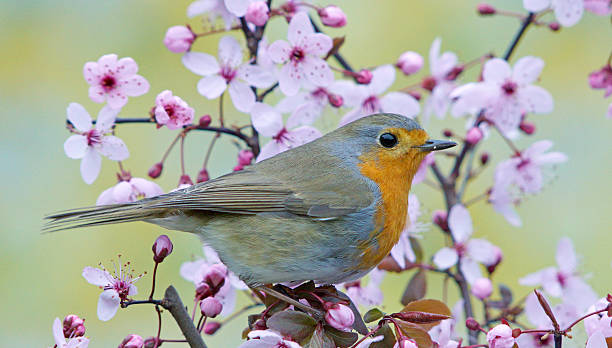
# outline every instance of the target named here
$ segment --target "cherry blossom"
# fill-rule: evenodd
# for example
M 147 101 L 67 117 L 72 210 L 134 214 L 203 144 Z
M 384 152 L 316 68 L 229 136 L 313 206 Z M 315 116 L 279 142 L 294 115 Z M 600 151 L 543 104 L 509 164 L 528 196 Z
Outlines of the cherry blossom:
M 343 11 L 339 7 L 331 5 L 323 8 L 321 8 L 317 11 L 320 17 L 322 23 L 327 26 L 337 28 L 345 26 L 347 22 L 347 18 Z
M 301 348 L 301 346 L 297 343 L 285 338 L 277 332 L 270 330 L 254 330 L 250 332 L 249 331 L 248 336 L 249 340 L 241 344 L 238 348 L 277 348 L 281 347 L 286 348 Z
M 607 338 L 612 337 L 612 317 L 608 316 L 608 312 L 604 312 L 586 318 L 583 323 L 586 331 L 589 338 L 587 343 L 587 347 L 594 345 L 598 345 L 601 347 L 607 347 L 605 340 Z M 602 298 L 588 308 L 586 312 L 590 313 L 608 308 L 609 303 L 606 298 Z
M 101 168 L 101 155 L 113 160 L 118 161 L 124 160 L 129 157 L 129 153 L 124 142 L 116 136 L 108 135 L 112 130 L 118 110 L 113 109 L 108 106 L 103 107 L 99 113 L 95 128 L 90 115 L 83 106 L 77 103 L 70 103 L 67 109 L 67 118 L 76 130 L 72 130 L 74 134 L 67 139 L 64 144 L 64 151 L 69 158 L 76 159 L 82 159 L 80 167 L 80 171 L 83 179 L 87 184 L 93 183 L 96 179 Z
M 119 267 L 115 266 L 115 272 L 111 275 L 106 269 L 102 268 L 84 267 L 82 275 L 89 283 L 100 287 L 103 291 L 100 295 L 97 308 L 97 314 L 99 319 L 103 321 L 108 321 L 116 314 L 121 302 L 127 300 L 129 296 L 137 295 L 137 289 L 134 283 L 142 276 L 133 276 L 133 270 L 127 269 L 129 263 L 122 265 L 119 262 Z
M 572 26 L 578 23 L 582 17 L 585 5 L 583 0 L 523 0 L 523 5 L 529 12 L 539 12 L 551 7 L 555 14 L 557 21 L 562 25 L 566 27 Z
M 261 135 L 272 138 L 267 144 L 263 146 L 256 160 L 258 162 L 295 147 L 305 144 L 322 136 L 321 132 L 314 127 L 302 125 L 308 121 L 304 121 L 304 114 L 294 112 L 288 119 L 286 125 L 283 125 L 283 119 L 281 113 L 269 105 L 262 103 L 256 103 L 251 113 L 251 118 L 253 126 Z
M 451 208 L 448 219 L 448 224 L 455 243 L 453 248 L 445 247 L 441 249 L 434 255 L 433 260 L 434 264 L 439 268 L 444 270 L 450 268 L 460 261 L 460 267 L 469 284 L 482 277 L 478 262 L 487 265 L 497 262 L 497 253 L 494 245 L 483 239 L 469 239 L 472 233 L 472 221 L 468 211 L 462 204 L 457 204 Z
M 305 82 L 303 87 L 304 91 L 292 96 L 287 96 L 280 101 L 276 106 L 277 110 L 282 113 L 294 113 L 302 120 L 303 124 L 311 124 L 321 116 L 326 106 L 330 103 L 330 99 L 337 98 L 342 98 L 335 94 L 328 88 L 315 86 L 307 82 Z
M 97 62 L 88 62 L 84 65 L 83 72 L 86 82 L 90 85 L 89 92 L 89 96 L 94 102 L 103 103 L 105 100 L 112 109 L 121 109 L 128 101 L 127 96 L 139 96 L 147 93 L 149 89 L 149 82 L 141 76 L 136 74 L 138 71 L 138 66 L 134 60 L 128 57 L 119 59 L 115 53 L 102 56 Z
M 232 13 L 228 9 L 224 0 L 198 0 L 191 3 L 187 9 L 187 16 L 190 18 L 200 15 L 204 14 L 208 14 L 210 22 L 214 22 L 219 16 L 224 22 L 225 26 L 225 30 L 229 30 L 233 24 L 237 22 L 238 18 Z
M 185 279 L 194 283 L 197 288 L 203 282 L 206 275 L 214 265 L 223 265 L 217 254 L 212 248 L 203 245 L 203 252 L 206 259 L 198 259 L 194 261 L 182 263 L 180 270 L 180 275 Z M 234 311 L 236 296 L 236 290 L 248 290 L 247 285 L 243 282 L 231 271 L 227 271 L 226 280 L 214 297 L 222 303 L 223 309 L 220 315 L 225 316 L 230 314 Z
M 612 12 L 612 0 L 584 0 L 584 8 L 589 11 L 597 15 L 604 16 L 609 16 Z
M 572 242 L 569 238 L 565 237 L 558 242 L 556 255 L 557 267 L 548 267 L 519 279 L 519 284 L 529 286 L 542 286 L 545 292 L 552 296 L 566 298 L 579 309 L 583 310 L 596 301 L 597 297 L 589 285 L 585 282 L 577 271 L 577 257 L 574 250 Z
M 378 112 L 395 113 L 411 118 L 415 117 L 420 111 L 419 103 L 410 95 L 402 92 L 391 92 L 381 96 L 394 82 L 396 72 L 392 65 L 384 65 L 376 68 L 372 72 L 372 78 L 369 84 L 356 84 L 351 81 L 339 81 L 330 87 L 333 92 L 342 96 L 345 106 L 354 108 L 343 116 L 340 122 L 340 127 L 365 116 Z
M 255 95 L 250 86 L 265 88 L 271 86 L 274 82 L 274 77 L 261 67 L 242 62 L 243 56 L 241 47 L 237 40 L 229 35 L 221 39 L 219 43 L 219 62 L 211 55 L 199 52 L 187 52 L 182 59 L 183 64 L 193 73 L 204 76 L 197 84 L 197 89 L 199 93 L 209 99 L 216 99 L 228 89 L 234 106 L 240 111 L 249 112 L 255 103 Z
M 487 336 L 487 340 L 489 344 L 490 348 L 511 348 L 515 344 L 515 340 L 512 334 L 512 329 L 507 325 L 503 324 L 499 324 L 488 331 Z
M 189 27 L 185 26 L 171 26 L 167 31 L 164 40 L 164 44 L 171 52 L 176 53 L 183 53 L 189 51 L 196 37 Z
M 52 330 L 56 346 L 59 348 L 87 348 L 89 343 L 89 339 L 85 337 L 68 337 L 68 339 L 65 337 L 62 323 L 59 318 L 56 318 L 53 323 Z
M 351 301 L 357 305 L 368 306 L 380 305 L 383 301 L 383 294 L 380 288 L 380 285 L 386 273 L 385 271 L 375 268 L 368 274 L 369 278 L 367 285 L 363 286 L 364 277 L 357 281 L 353 282 L 348 282 L 343 284 L 347 291 L 347 295 L 351 298 Z
M 247 12 L 246 10 L 245 18 L 248 22 L 258 26 L 262 26 L 268 21 L 269 17 L 269 9 L 267 3 L 264 1 L 255 1 L 248 5 Z
M 155 118 L 156 122 L 160 125 L 166 125 L 170 130 L 178 129 L 184 126 L 192 123 L 194 116 L 194 109 L 189 107 L 189 105 L 178 96 L 174 96 L 170 90 L 164 90 L 156 97 Z
M 604 95 L 605 98 L 609 97 L 612 93 L 612 66 L 609 64 L 604 66 L 600 69 L 590 73 L 588 78 L 589 84 L 593 89 L 601 89 L 605 90 Z
M 430 152 L 432 153 L 427 154 L 420 164 L 418 169 L 414 176 L 412 181 L 412 185 L 415 185 L 425 180 L 426 176 L 429 166 L 435 162 L 435 160 L 434 156 L 435 152 Z
M 396 67 L 400 69 L 405 75 L 410 75 L 414 74 L 419 71 L 422 67 L 424 62 L 422 56 L 416 52 L 412 51 L 407 51 L 402 53 L 398 59 L 396 63 Z
M 504 184 L 497 184 L 501 181 L 496 180 L 489 196 L 489 203 L 491 203 L 495 211 L 499 213 L 512 225 L 516 227 L 522 226 L 522 221 L 515 209 L 515 207 L 520 201 L 512 191 L 510 191 L 508 185 Z M 500 177 L 498 176 L 504 177 L 505 172 L 500 172 L 499 175 L 496 171 L 496 178 Z M 505 178 L 503 182 L 508 182 Z
M 437 343 L 439 348 L 459 348 L 459 343 L 451 338 L 456 336 L 454 330 L 456 323 L 456 319 L 447 319 L 442 321 L 431 329 L 428 332 L 433 341 Z M 458 317 L 453 314 L 453 318 L 458 318 Z
M 347 306 L 342 304 L 334 303 L 336 304 L 331 304 L 326 308 L 325 321 L 331 326 L 339 330 L 346 331 L 350 331 L 355 319 L 354 314 L 351 309 Z
M 550 113 L 553 109 L 553 99 L 549 92 L 541 87 L 532 85 L 538 78 L 545 63 L 539 58 L 528 56 L 517 60 L 513 70 L 505 60 L 497 58 L 490 59 L 485 64 L 483 70 L 483 81 L 464 85 L 452 91 L 451 98 L 457 99 L 452 109 L 453 116 L 460 116 L 467 113 L 474 114 L 484 111 L 484 116 L 499 128 L 499 130 L 508 136 L 516 136 L 524 112 L 541 113 Z
M 326 86 L 333 82 L 333 74 L 329 66 L 321 57 L 327 54 L 332 47 L 332 39 L 324 34 L 314 32 L 314 29 L 307 14 L 303 12 L 299 12 L 290 20 L 288 31 L 288 38 L 289 42 L 282 40 L 278 40 L 270 45 L 268 53 L 274 62 L 284 64 L 279 75 L 279 86 L 281 91 L 287 95 L 295 95 L 299 90 L 305 80 L 306 80 L 317 86 Z
M 406 221 L 406 225 L 400 236 L 398 243 L 393 247 L 390 253 L 391 256 L 403 270 L 406 266 L 406 259 L 410 262 L 415 262 L 416 258 L 410 242 L 410 237 L 418 236 L 418 233 L 424 231 L 427 227 L 427 225 L 419 222 L 418 220 L 421 214 L 420 207 L 420 203 L 416 195 L 410 193 Z
M 114 186 L 103 191 L 99 196 L 96 202 L 96 205 L 103 205 L 123 203 L 134 202 L 139 199 L 152 197 L 160 195 L 164 193 L 160 186 L 155 183 L 142 178 L 134 178 L 129 176 Z
M 431 93 L 430 97 L 426 100 L 423 113 L 423 123 L 427 123 L 431 115 L 434 114 L 440 119 L 445 117 L 449 106 L 450 100 L 449 95 L 456 86 L 452 74 L 453 70 L 457 65 L 458 59 L 455 53 L 451 52 L 445 52 L 440 55 L 441 42 L 441 38 L 436 38 L 433 42 L 429 52 L 430 76 L 425 79 L 422 84 L 424 88 L 429 90 Z

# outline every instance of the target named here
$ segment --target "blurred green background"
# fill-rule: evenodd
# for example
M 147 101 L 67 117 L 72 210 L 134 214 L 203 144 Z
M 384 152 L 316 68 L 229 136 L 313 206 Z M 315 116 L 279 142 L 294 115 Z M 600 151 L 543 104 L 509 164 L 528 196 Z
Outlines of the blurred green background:
M 196 93 L 197 78 L 180 64 L 180 55 L 171 53 L 161 44 L 167 27 L 186 23 L 185 11 L 190 1 L 109 0 L 105 1 L 0 1 L 0 48 L 0 102 L 2 109 L 0 156 L 2 160 L 0 206 L 1 229 L 0 346 L 53 346 L 52 319 L 74 313 L 86 318 L 87 335 L 91 337 L 91 347 L 116 346 L 129 332 L 149 336 L 156 332 L 156 317 L 151 307 L 137 305 L 104 324 L 95 317 L 99 291 L 80 276 L 83 266 L 106 263 L 120 253 L 140 272 L 152 270 L 151 245 L 159 233 L 167 233 L 174 242 L 174 253 L 160 266 L 159 289 L 173 282 L 188 304 L 194 286 L 177 275 L 181 263 L 202 254 L 197 237 L 140 223 L 46 234 L 40 233 L 43 215 L 59 210 L 93 204 L 100 192 L 115 183 L 116 164 L 104 159 L 101 175 L 93 185 L 86 185 L 79 176 L 79 161 L 66 158 L 62 145 L 68 134 L 64 127 L 65 109 L 70 102 L 82 103 L 94 117 L 101 107 L 89 100 L 81 66 L 110 52 L 135 58 L 140 67 L 139 73 L 149 80 L 152 89 L 143 97 L 131 98 L 121 117 L 145 117 L 159 91 L 170 89 L 196 109 L 196 115 L 215 114 L 218 106 Z M 519 139 L 522 148 L 539 138 L 555 141 L 554 150 L 566 152 L 571 160 L 550 172 L 542 194 L 527 199 L 518 209 L 525 226 L 514 229 L 482 202 L 472 207 L 476 235 L 485 237 L 503 248 L 506 257 L 495 277 L 522 295 L 530 289 L 516 285 L 518 277 L 554 263 L 555 245 L 561 236 L 571 236 L 582 259 L 581 270 L 592 275 L 590 283 L 600 295 L 610 291 L 612 226 L 611 201 L 612 197 L 610 143 L 611 121 L 604 118 L 609 100 L 604 100 L 600 91 L 591 91 L 586 83 L 588 73 L 603 66 L 612 46 L 610 20 L 587 13 L 578 26 L 553 33 L 545 28 L 531 28 L 513 57 L 536 54 L 547 62 L 540 81 L 555 97 L 554 113 L 530 117 L 537 125 L 536 137 Z M 443 50 L 453 50 L 464 62 L 491 51 L 502 54 L 520 24 L 515 18 L 480 18 L 475 13 L 476 1 L 344 1 L 337 1 L 349 17 L 345 29 L 325 29 L 331 36 L 347 36 L 342 52 L 356 68 L 391 63 L 405 50 L 415 50 L 426 56 L 434 37 L 441 36 Z M 147 169 L 158 160 L 175 132 L 142 125 L 121 125 L 118 135 L 126 141 L 132 155 L 125 163 L 135 176 L 145 177 Z M 213 177 L 226 173 L 235 165 L 236 149 L 225 137 L 213 153 L 210 171 Z M 188 172 L 195 178 L 211 134 L 191 134 L 186 141 Z M 211 347 L 234 347 L 240 343 L 239 335 L 246 322 L 244 317 L 234 321 L 207 341 Z M 398 300 L 410 274 L 388 275 L 384 283 L 385 309 L 398 309 Z M 440 194 L 421 184 L 415 190 L 425 207 L 425 218 L 442 203 Z M 166 170 L 159 183 L 167 192 L 178 182 L 178 155 L 175 151 L 166 163 Z M 511 152 L 495 137 L 484 144 L 495 162 L 508 156 Z M 438 231 L 425 231 L 423 241 L 427 255 L 432 255 L 443 242 Z M 429 134 L 440 134 L 441 128 L 463 129 L 463 121 L 447 119 L 430 123 Z M 467 197 L 478 195 L 491 183 L 492 167 L 469 189 Z M 216 55 L 219 35 L 198 40 L 195 49 Z M 269 41 L 286 37 L 286 23 L 276 19 L 269 28 Z M 441 297 L 441 278 L 432 274 L 428 296 Z M 248 123 L 248 117 L 233 110 L 228 100 L 228 118 L 237 125 Z M 162 336 L 177 339 L 180 333 L 173 322 L 166 319 Z M 520 1 L 497 1 L 492 4 L 520 11 Z M 138 282 L 142 297 L 150 290 L 150 275 Z M 418 81 L 398 75 L 396 88 Z M 334 125 L 338 117 L 331 114 L 326 124 Z M 452 284 L 450 305 L 454 303 L 455 289 Z M 239 294 L 239 303 L 246 303 L 244 295 Z M 198 28 L 198 18 L 188 22 Z

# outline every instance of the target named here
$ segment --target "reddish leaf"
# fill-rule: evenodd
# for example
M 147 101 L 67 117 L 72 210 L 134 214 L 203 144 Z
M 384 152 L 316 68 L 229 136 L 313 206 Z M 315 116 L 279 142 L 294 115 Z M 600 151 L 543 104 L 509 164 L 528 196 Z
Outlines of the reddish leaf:
M 299 342 L 311 336 L 317 325 L 316 321 L 310 316 L 304 313 L 291 310 L 286 310 L 288 311 L 279 312 L 275 314 L 267 320 L 267 327 L 279 332 L 284 336 L 288 336 L 298 342 Z
M 336 348 L 336 346 L 331 338 L 327 336 L 321 327 L 317 327 L 310 339 L 303 347 L 306 348 Z
M 451 316 L 451 312 L 449 308 L 442 302 L 437 300 L 429 299 L 414 301 L 408 304 L 403 308 L 401 312 L 410 312 L 412 311 L 439 314 L 446 316 Z M 439 321 L 437 322 L 418 324 L 422 327 L 427 330 L 428 330 L 437 325 Z
M 425 271 L 421 269 L 414 274 L 408 283 L 406 289 L 405 289 L 400 302 L 404 305 L 406 305 L 411 302 L 422 299 L 425 295 L 427 286 L 426 277 Z
M 398 325 L 403 334 L 414 340 L 419 348 L 433 348 L 433 342 L 426 329 L 422 328 L 422 327 L 415 324 L 410 323 L 401 321 L 397 321 Z
M 428 324 L 451 318 L 450 316 L 440 314 L 424 312 L 416 311 L 409 311 L 405 312 L 394 313 L 390 316 L 398 319 L 416 324 Z

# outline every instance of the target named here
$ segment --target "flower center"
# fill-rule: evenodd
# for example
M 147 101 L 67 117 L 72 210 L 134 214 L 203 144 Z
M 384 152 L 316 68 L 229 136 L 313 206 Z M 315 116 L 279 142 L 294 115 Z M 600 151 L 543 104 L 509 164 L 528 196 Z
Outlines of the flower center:
M 437 84 L 437 83 L 436 79 L 432 76 L 428 76 L 423 79 L 421 83 L 422 88 L 423 88 L 429 91 L 430 92 L 432 92 L 435 87 Z
M 528 158 L 524 158 L 518 163 L 517 168 L 518 170 L 522 170 L 523 169 L 530 164 L 530 160 Z
M 237 73 L 237 71 L 231 67 L 229 66 L 223 66 L 221 69 L 220 75 L 225 79 L 227 83 L 230 83 L 235 77 Z
M 100 83 L 101 87 L 103 88 L 105 92 L 108 92 L 112 90 L 116 87 L 116 80 L 113 76 L 109 75 L 105 75 L 102 79 Z
M 276 135 L 272 137 L 274 141 L 275 141 L 278 143 L 282 143 L 290 138 L 288 136 L 288 131 L 287 129 L 283 127 Z
M 462 243 L 458 243 L 455 245 L 455 249 L 457 253 L 460 258 L 464 256 L 467 251 L 467 247 Z
M 557 279 L 561 287 L 566 287 L 565 286 L 567 282 L 567 275 L 561 272 L 558 272 L 557 275 Z
M 508 95 L 512 95 L 516 92 L 517 88 L 518 87 L 516 83 L 512 81 L 506 81 L 501 87 L 505 94 Z
M 93 146 L 101 143 L 102 135 L 99 131 L 95 129 L 90 130 L 84 134 L 86 137 L 88 146 Z
M 311 96 L 315 99 L 322 100 L 326 100 L 328 97 L 328 93 L 326 89 L 321 87 L 318 88 L 311 92 Z
M 131 282 L 128 280 L 116 280 L 114 284 L 113 283 L 113 288 L 116 290 L 119 295 L 119 296 L 122 301 L 126 300 L 129 294 L 129 291 Z
M 297 63 L 303 60 L 305 56 L 305 54 L 302 48 L 298 47 L 294 47 L 290 55 L 290 60 L 296 63 Z
M 535 345 L 539 347 L 549 346 L 550 342 L 551 344 L 552 336 L 554 335 L 544 334 L 537 334 L 533 336 L 534 342 L 535 340 Z
M 365 99 L 362 105 L 363 109 L 367 112 L 376 112 L 380 110 L 380 104 L 379 99 L 377 96 L 373 95 Z

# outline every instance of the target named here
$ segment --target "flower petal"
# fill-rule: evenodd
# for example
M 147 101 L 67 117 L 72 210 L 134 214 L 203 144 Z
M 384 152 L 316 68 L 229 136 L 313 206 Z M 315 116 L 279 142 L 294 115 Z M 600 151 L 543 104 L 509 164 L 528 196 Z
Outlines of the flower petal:
M 251 111 L 251 119 L 253 126 L 260 134 L 264 136 L 271 137 L 277 135 L 283 128 L 283 122 L 282 115 L 270 106 L 264 103 L 256 103 L 253 107 Z
M 91 284 L 102 287 L 107 285 L 111 282 L 112 276 L 106 271 L 101 269 L 88 266 L 84 268 L 82 272 L 82 276 Z
M 537 57 L 530 56 L 526 56 L 519 59 L 515 64 L 513 68 L 512 75 L 512 79 L 520 85 L 527 85 L 532 83 L 536 81 L 541 73 L 544 66 L 544 61 Z
M 519 90 L 519 97 L 524 109 L 529 112 L 538 113 L 549 113 L 553 111 L 554 102 L 553 98 L 549 92 L 543 88 L 539 86 L 530 85 L 524 87 Z
M 234 67 L 238 67 L 242 62 L 243 55 L 241 46 L 235 38 L 231 36 L 224 36 L 219 42 L 218 54 L 221 65 L 226 66 Z
M 303 42 L 303 46 L 302 47 L 305 53 L 321 57 L 325 55 L 330 51 L 333 46 L 333 42 L 331 38 L 324 34 L 319 33 L 308 35 Z
M 85 183 L 89 184 L 93 183 L 96 179 L 100 171 L 101 167 L 101 157 L 95 149 L 88 147 L 82 160 L 80 165 L 80 169 L 82 177 Z
M 560 270 L 569 274 L 573 274 L 576 269 L 577 265 L 577 261 L 576 256 L 572 242 L 570 238 L 564 236 L 559 242 L 557 246 L 556 256 L 556 260 Z
M 222 77 L 218 75 L 213 75 L 211 76 L 207 76 L 203 78 L 198 82 L 197 87 L 198 92 L 202 95 L 209 99 L 215 99 L 219 97 L 225 90 L 227 86 L 226 80 Z
M 246 14 L 248 6 L 250 2 L 249 0 L 225 0 L 225 5 L 227 9 L 230 12 L 238 17 L 242 17 Z
M 229 85 L 229 93 L 233 103 L 237 110 L 247 113 L 251 111 L 251 110 L 255 104 L 255 95 L 252 89 L 246 84 L 242 82 L 234 80 Z
M 156 196 L 160 195 L 164 193 L 161 187 L 157 184 L 151 181 L 141 178 L 131 178 L 130 183 L 139 193 L 147 198 Z
M 92 129 L 92 120 L 88 112 L 84 108 L 83 106 L 77 103 L 70 103 L 67 109 L 67 118 L 74 126 L 78 130 L 82 132 L 86 132 Z
M 330 68 L 328 64 L 323 59 L 316 57 L 310 56 L 306 56 L 302 64 L 302 67 L 304 74 L 308 80 L 310 82 L 317 86 L 327 86 L 331 84 L 334 80 L 333 73 Z
M 472 221 L 468 210 L 464 206 L 460 204 L 455 204 L 450 210 L 448 220 L 448 224 L 452 234 L 456 242 L 462 243 L 468 240 L 472 233 Z
M 91 100 L 97 103 L 103 103 L 106 99 L 106 93 L 102 88 L 100 85 L 94 85 L 89 87 L 88 94 Z
M 608 348 L 607 342 L 606 339 L 601 331 L 597 331 L 588 337 L 588 342 L 587 340 L 586 348 Z
M 96 123 L 96 129 L 103 134 L 109 132 L 114 124 L 117 115 L 119 111 L 110 107 L 107 105 L 100 110 Z
M 199 0 L 193 2 L 188 6 L 187 11 L 187 16 L 190 18 L 212 11 L 215 7 L 217 3 L 217 0 Z
M 113 186 L 103 191 L 98 197 L 96 201 L 96 205 L 103 205 L 114 204 L 116 203 L 113 196 L 113 193 L 115 186 Z
M 523 0 L 523 5 L 525 9 L 531 12 L 538 12 L 543 10 L 550 6 L 551 0 Z
M 300 105 L 294 110 L 290 116 L 287 121 L 286 128 L 291 129 L 301 125 L 309 125 L 313 123 L 317 118 L 321 116 L 322 110 L 316 103 L 305 103 Z
M 182 263 L 180 269 L 179 273 L 183 278 L 196 284 L 200 282 L 199 275 L 199 271 L 203 266 L 207 264 L 205 260 L 201 259 L 195 261 Z
M 120 89 L 125 95 L 130 96 L 141 96 L 149 91 L 150 85 L 148 81 L 143 77 L 139 75 L 133 75 L 128 78 L 121 80 L 121 84 Z
M 125 181 L 121 181 L 114 187 L 113 194 L 113 200 L 118 203 L 127 203 L 135 201 L 135 194 L 132 187 L 129 183 Z
M 138 66 L 136 62 L 130 57 L 126 57 L 119 59 L 116 65 L 116 70 L 117 72 L 116 77 L 120 79 L 123 77 L 127 77 L 136 74 L 138 71 Z
M 379 95 L 386 91 L 393 83 L 395 79 L 395 70 L 392 65 L 387 64 L 377 68 L 372 71 L 372 79 L 367 87 L 371 94 Z
M 202 76 L 206 76 L 214 74 L 220 71 L 220 67 L 215 57 L 211 55 L 205 53 L 195 52 L 188 52 L 183 55 L 182 60 L 183 65 L 189 70 L 194 73 Z
M 294 64 L 288 63 L 283 66 L 280 72 L 279 77 L 279 88 L 285 95 L 290 96 L 297 94 L 301 86 L 301 82 L 304 78 L 303 74 L 299 66 Z
M 64 148 L 66 155 L 70 158 L 75 159 L 79 159 L 84 157 L 88 146 L 87 139 L 85 136 L 78 134 L 74 134 L 67 139 L 64 144 Z
M 474 260 L 468 257 L 464 257 L 461 261 L 460 268 L 465 277 L 468 284 L 472 284 L 478 279 L 483 277 L 481 272 L 480 265 Z
M 287 136 L 290 140 L 289 145 L 288 143 L 289 148 L 297 147 L 312 141 L 322 136 L 322 133 L 317 129 L 313 127 L 309 126 L 302 126 L 288 132 Z
M 455 265 L 458 260 L 458 256 L 457 252 L 453 249 L 445 247 L 436 252 L 433 258 L 433 263 L 440 269 L 444 270 L 449 268 Z
M 124 142 L 120 138 L 111 135 L 102 137 L 101 142 L 97 149 L 102 155 L 112 160 L 119 161 L 126 160 L 129 156 L 129 152 Z
M 116 313 L 120 305 L 120 300 L 119 295 L 116 290 L 110 289 L 102 292 L 100 295 L 97 308 L 97 314 L 99 319 L 103 321 L 107 321 L 111 319 Z
M 487 83 L 501 84 L 512 75 L 512 71 L 509 65 L 505 60 L 498 58 L 494 58 L 487 61 L 484 66 L 483 71 L 483 80 Z
M 283 40 L 277 40 L 269 46 L 267 52 L 271 60 L 275 63 L 283 63 L 288 60 L 292 49 L 289 43 Z
M 260 152 L 256 159 L 256 162 L 259 162 L 274 156 L 288 149 L 288 147 L 281 143 L 279 143 L 274 140 L 271 140 L 262 147 Z
M 554 12 L 557 20 L 562 26 L 569 27 L 574 25 L 578 23 L 582 17 L 584 10 L 584 5 L 582 0 L 553 0 L 554 8 Z
M 381 107 L 383 112 L 400 114 L 409 118 L 414 118 L 420 111 L 420 104 L 411 96 L 407 94 L 400 92 L 390 92 L 380 99 Z
M 55 342 L 58 347 L 63 348 L 66 343 L 66 340 L 63 333 L 63 327 L 62 323 L 59 318 L 56 318 L 53 323 L 52 330 Z
M 238 76 L 249 84 L 255 87 L 260 88 L 267 88 L 273 85 L 277 80 L 275 76 L 270 69 L 265 69 L 260 66 L 256 65 L 247 64 L 243 64 L 238 70 Z
M 288 31 L 288 39 L 290 43 L 294 46 L 300 43 L 302 39 L 314 33 L 314 29 L 310 20 L 306 12 L 299 12 L 294 15 L 289 24 Z
M 476 261 L 481 263 L 487 266 L 492 265 L 496 263 L 498 259 L 497 249 L 493 244 L 488 241 L 484 239 L 470 239 L 467 244 L 467 253 L 470 257 Z

